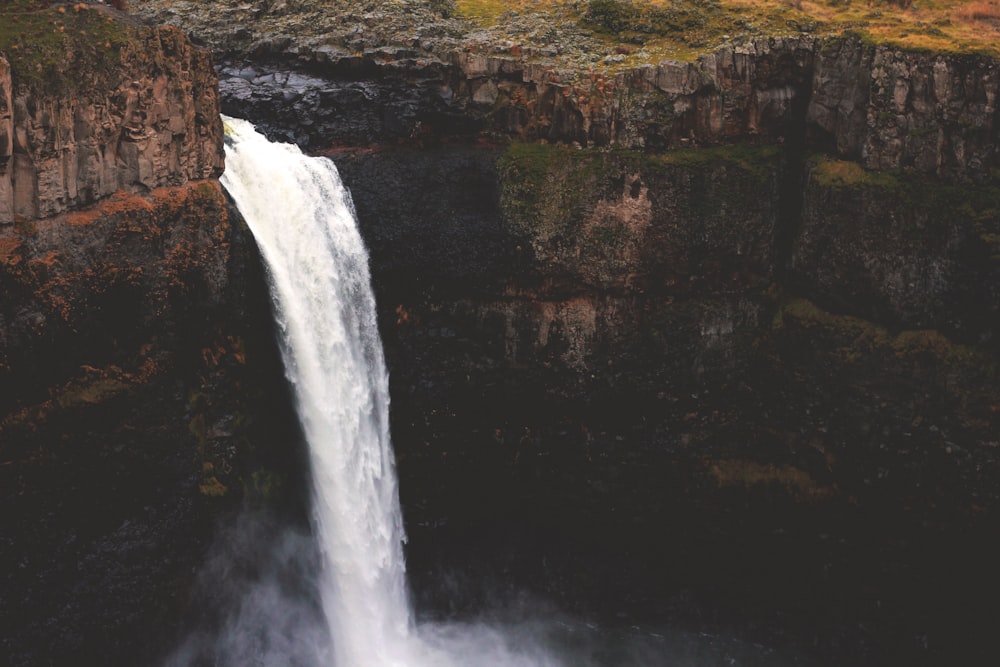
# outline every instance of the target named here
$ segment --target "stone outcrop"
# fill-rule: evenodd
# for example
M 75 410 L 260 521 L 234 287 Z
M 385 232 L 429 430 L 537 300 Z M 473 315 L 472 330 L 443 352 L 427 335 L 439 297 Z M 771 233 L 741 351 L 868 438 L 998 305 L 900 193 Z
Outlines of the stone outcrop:
M 735 575 L 724 584 L 739 597 L 733 613 L 759 623 L 750 633 L 801 633 L 837 650 L 857 651 L 874 664 L 983 654 L 984 646 L 966 631 L 992 604 L 990 595 L 970 592 L 977 581 L 993 585 L 990 527 L 999 503 L 997 444 L 996 266 L 986 220 L 995 225 L 993 189 L 960 188 L 866 172 L 854 162 L 812 161 L 805 191 L 790 191 L 803 166 L 776 146 L 676 150 L 661 155 L 515 143 L 504 148 L 463 146 L 346 151 L 333 154 L 354 199 L 371 256 L 393 397 L 393 431 L 411 547 L 410 573 L 425 604 L 456 604 L 435 592 L 441 577 L 518 579 L 593 614 L 613 609 L 686 620 L 720 604 L 711 592 L 726 573 L 754 569 L 753 584 Z M 817 593 L 834 619 L 815 620 L 809 598 Z M 926 636 L 931 647 L 902 646 L 897 638 Z M 927 589 L 934 577 L 945 577 L 946 587 Z M 949 604 L 963 590 L 961 610 Z M 965 208 L 951 198 L 966 192 Z
M 688 64 L 668 60 L 624 72 L 608 73 L 599 67 L 583 73 L 563 70 L 506 56 L 466 51 L 451 52 L 448 61 L 456 70 L 443 92 L 446 97 L 486 117 L 491 130 L 526 140 L 541 139 L 585 145 L 610 145 L 657 150 L 687 146 L 718 144 L 757 135 L 780 137 L 796 126 L 795 114 L 803 108 L 815 40 L 805 37 L 762 39 L 737 47 L 727 47 Z
M 422 57 L 415 52 L 381 49 L 359 55 L 308 52 L 296 54 L 293 44 L 263 55 L 252 65 L 235 61 L 221 70 L 224 103 L 231 112 L 248 114 L 272 134 L 321 150 L 327 145 L 425 140 L 437 136 L 478 136 L 660 150 L 745 142 L 782 142 L 806 133 L 810 147 L 860 162 L 867 169 L 898 169 L 931 175 L 949 182 L 988 181 L 1000 161 L 996 100 L 1000 91 L 1000 67 L 990 57 L 915 53 L 865 43 L 850 37 L 832 40 L 800 37 L 763 39 L 725 48 L 689 63 L 666 61 L 622 72 L 563 70 L 509 55 L 457 49 L 436 57 Z M 276 103 L 292 109 L 295 113 L 271 115 Z M 334 118 L 346 116 L 351 120 L 339 125 Z
M 294 421 L 271 331 L 263 275 L 252 240 L 215 179 L 222 170 L 222 130 L 216 81 L 208 51 L 196 47 L 176 28 L 143 28 L 106 9 L 82 4 L 15 15 L 26 30 L 56 31 L 56 21 L 71 26 L 64 39 L 15 41 L 0 62 L 0 503 L 6 508 L 0 521 L 0 649 L 5 665 L 159 664 L 177 635 L 196 568 L 212 540 L 215 521 L 244 502 L 280 497 L 297 470 Z M 45 50 L 53 42 L 67 53 L 52 61 Z
M 89 208 L 0 228 L 0 459 L 0 498 L 7 509 L 0 534 L 0 593 L 5 601 L 0 642 L 7 664 L 22 665 L 112 661 L 123 664 L 158 664 L 179 633 L 194 572 L 212 541 L 215 523 L 243 501 L 275 496 L 293 472 L 295 438 L 290 402 L 283 398 L 283 377 L 271 333 L 264 281 L 249 234 L 239 226 L 217 181 L 201 181 L 140 195 L 119 192 Z
M 819 144 L 845 158 L 859 161 L 866 169 L 902 169 L 931 174 L 950 181 L 965 180 L 988 181 L 1000 161 L 1000 137 L 997 120 L 1000 97 L 1000 65 L 991 59 L 977 56 L 906 52 L 884 46 L 865 45 L 855 38 L 844 38 L 822 44 L 817 51 L 808 116 L 809 125 Z
M 51 85 L 10 69 L 9 64 L 0 60 L 0 193 L 6 194 L 0 213 L 0 224 L 10 224 L 16 218 L 35 219 L 92 204 L 118 191 L 142 192 L 220 175 L 223 165 L 217 84 L 208 52 L 193 47 L 180 30 L 168 27 L 132 29 L 119 47 L 115 62 L 91 66 L 84 50 L 68 53 L 65 67 L 72 68 L 71 94 L 52 94 Z M 108 67 L 111 80 L 100 80 Z
M 360 55 L 312 51 L 296 55 L 293 45 L 263 54 L 253 64 L 237 60 L 222 64 L 220 75 L 225 108 L 251 115 L 269 133 L 320 149 L 323 143 L 366 143 L 487 134 L 493 137 L 655 150 L 726 143 L 750 137 L 779 139 L 800 126 L 808 94 L 814 47 L 812 38 L 780 38 L 753 42 L 738 48 L 727 48 L 691 63 L 667 61 L 623 72 L 565 70 L 505 54 L 456 49 L 428 58 L 413 51 L 380 49 Z M 270 116 L 276 100 L 290 107 L 295 113 Z

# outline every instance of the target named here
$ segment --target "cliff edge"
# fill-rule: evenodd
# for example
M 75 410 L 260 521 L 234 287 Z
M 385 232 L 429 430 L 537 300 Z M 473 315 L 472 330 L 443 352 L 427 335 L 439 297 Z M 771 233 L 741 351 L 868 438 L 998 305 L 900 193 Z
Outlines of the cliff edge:
M 0 524 L 0 650 L 7 664 L 154 664 L 173 642 L 193 579 L 219 515 L 279 487 L 282 464 L 257 466 L 255 432 L 270 443 L 282 441 L 281 419 L 292 420 L 285 407 L 262 407 L 285 386 L 270 331 L 263 279 L 252 241 L 216 179 L 223 169 L 222 130 L 217 83 L 209 52 L 196 47 L 175 27 L 148 28 L 103 5 L 25 2 L 5 3 L 0 25 L 0 502 L 5 508 Z

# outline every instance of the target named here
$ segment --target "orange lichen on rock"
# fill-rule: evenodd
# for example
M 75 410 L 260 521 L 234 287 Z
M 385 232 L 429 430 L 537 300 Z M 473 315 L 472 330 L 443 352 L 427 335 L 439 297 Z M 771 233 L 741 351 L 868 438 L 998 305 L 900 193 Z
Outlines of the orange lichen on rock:
M 65 215 L 65 219 L 68 224 L 75 226 L 83 226 L 92 224 L 107 217 L 125 214 L 133 214 L 139 212 L 150 212 L 154 210 L 154 203 L 150 201 L 150 197 L 130 193 L 123 191 L 119 191 L 110 197 L 87 209 L 72 212 Z M 154 191 L 151 195 L 152 199 L 156 200 L 158 191 Z M 171 188 L 179 191 L 185 188 Z
M 215 182 L 193 182 L 180 187 L 158 188 L 145 196 L 120 191 L 89 208 L 14 225 L 0 234 L 0 274 L 8 280 L 8 289 L 15 285 L 33 295 L 31 310 L 39 314 L 38 321 L 76 329 L 93 316 L 94 305 L 113 300 L 100 309 L 120 310 L 140 319 L 142 313 L 169 313 L 176 301 L 195 291 L 212 295 L 225 283 L 228 257 L 228 212 L 221 186 Z
M 21 263 L 23 259 L 21 255 L 22 243 L 21 239 L 8 237 L 6 238 L 0 238 L 0 264 L 9 267 L 14 267 Z

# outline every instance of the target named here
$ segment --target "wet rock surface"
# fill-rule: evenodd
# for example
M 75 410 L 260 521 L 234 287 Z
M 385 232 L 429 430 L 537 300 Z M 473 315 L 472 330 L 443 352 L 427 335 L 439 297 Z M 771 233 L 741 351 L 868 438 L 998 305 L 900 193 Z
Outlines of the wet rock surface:
M 478 607 L 516 582 L 608 624 L 657 621 L 791 649 L 820 664 L 989 664 L 997 592 L 995 531 L 998 493 L 996 110 L 996 62 L 981 56 L 932 55 L 797 34 L 740 40 L 689 62 L 662 60 L 624 69 L 587 55 L 594 43 L 574 26 L 510 25 L 524 40 L 497 41 L 425 3 L 403 1 L 361 10 L 339 1 L 306 16 L 295 3 L 132 2 L 144 15 L 183 24 L 217 53 L 224 111 L 256 121 L 269 134 L 333 156 L 351 187 L 372 261 L 392 385 L 393 417 L 415 595 L 426 613 L 441 615 Z M 138 150 L 114 176 L 126 191 L 85 210 L 48 214 L 85 201 L 53 195 L 0 219 L 0 333 L 0 441 L 5 512 L 3 536 L 3 646 L 15 664 L 154 663 L 170 643 L 215 518 L 253 497 L 294 504 L 295 434 L 271 338 L 261 277 L 246 232 L 227 214 L 216 183 L 173 183 L 218 173 L 217 99 L 204 90 L 202 119 L 179 133 L 169 129 L 175 114 L 157 112 L 156 79 L 138 79 L 135 123 L 120 136 L 127 146 L 133 130 L 209 172 L 164 171 L 147 183 Z M 0 195 L 13 192 L 19 89 L 0 59 Z M 148 33 L 181 55 L 204 77 L 207 61 L 171 28 Z M 106 93 L 116 104 L 132 93 L 113 86 Z M 311 21 L 315 36 L 291 30 Z

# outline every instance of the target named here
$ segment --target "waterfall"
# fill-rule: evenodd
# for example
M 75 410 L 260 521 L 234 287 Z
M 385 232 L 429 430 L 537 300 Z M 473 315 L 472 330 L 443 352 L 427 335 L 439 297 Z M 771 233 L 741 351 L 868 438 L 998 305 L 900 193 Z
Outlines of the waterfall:
M 309 448 L 312 472 L 313 518 L 324 561 L 320 595 L 334 645 L 335 665 L 343 667 L 407 664 L 403 652 L 412 624 L 407 598 L 402 544 L 404 537 L 388 423 L 388 378 L 378 332 L 366 250 L 356 226 L 351 199 L 331 161 L 305 156 L 293 145 L 270 143 L 245 121 L 225 118 L 227 169 L 221 180 L 248 223 L 266 263 L 287 376 L 293 387 L 298 413 Z
M 328 634 L 332 658 L 323 649 L 305 664 L 326 667 L 558 667 L 562 662 L 547 655 L 534 628 L 499 628 L 489 623 L 415 623 L 408 601 L 402 545 L 405 540 L 388 425 L 388 378 L 378 332 L 366 250 L 355 223 L 353 204 L 331 160 L 306 156 L 294 145 L 270 143 L 247 122 L 226 117 L 226 170 L 221 180 L 249 225 L 266 265 L 285 367 L 310 453 L 314 528 L 324 563 L 316 581 L 327 628 L 319 630 L 297 624 L 291 631 L 302 638 Z M 273 653 L 296 645 L 296 637 L 284 637 L 289 612 L 263 581 L 265 593 L 249 592 L 245 603 L 249 611 L 239 611 L 213 651 L 217 665 L 243 661 L 231 649 L 250 640 L 266 643 L 266 650 L 249 650 L 255 665 L 303 664 Z M 181 650 L 172 664 L 189 664 L 189 651 Z

